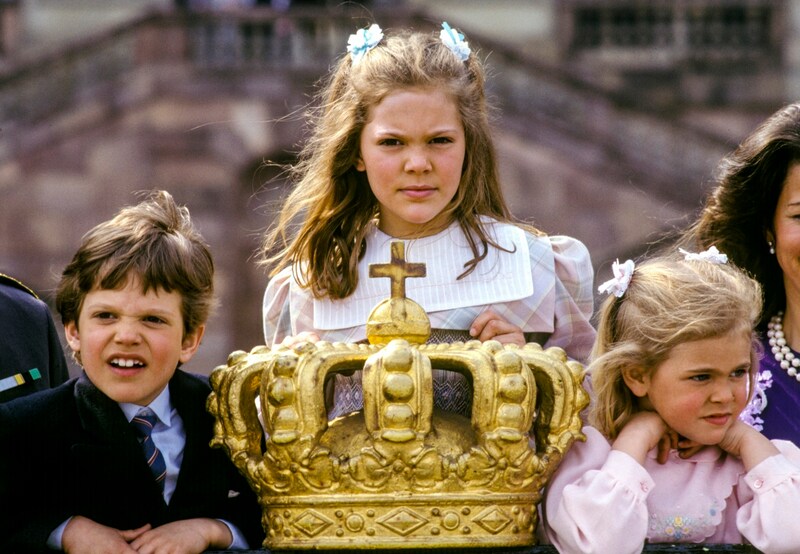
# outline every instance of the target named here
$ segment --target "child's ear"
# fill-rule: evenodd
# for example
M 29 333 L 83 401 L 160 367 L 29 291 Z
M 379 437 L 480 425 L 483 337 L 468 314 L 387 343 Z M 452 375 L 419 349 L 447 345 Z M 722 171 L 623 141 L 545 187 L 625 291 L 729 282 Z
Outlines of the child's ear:
M 646 396 L 649 390 L 650 382 L 650 373 L 644 369 L 637 366 L 638 367 L 627 367 L 622 370 L 622 376 L 627 386 L 635 396 L 642 398 Z
M 191 333 L 185 335 L 182 342 L 180 358 L 180 362 L 183 364 L 187 363 L 194 355 L 201 343 L 205 328 L 205 325 L 200 325 L 196 330 Z
M 357 171 L 364 172 L 366 169 L 366 167 L 361 156 L 359 155 L 354 166 Z
M 80 336 L 76 322 L 72 321 L 64 324 L 65 334 L 66 339 L 69 346 L 74 353 L 80 353 Z

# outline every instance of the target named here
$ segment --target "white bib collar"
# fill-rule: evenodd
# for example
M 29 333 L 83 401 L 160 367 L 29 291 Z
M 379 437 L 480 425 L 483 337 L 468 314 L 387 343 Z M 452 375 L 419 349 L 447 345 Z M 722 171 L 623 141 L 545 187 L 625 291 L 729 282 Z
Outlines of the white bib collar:
M 456 278 L 465 271 L 465 263 L 474 257 L 465 236 L 457 222 L 436 235 L 405 241 L 405 256 L 408 263 L 426 263 L 426 277 L 405 279 L 407 297 L 417 302 L 427 313 L 466 307 L 513 301 L 531 296 L 534 290 L 530 256 L 525 232 L 519 227 L 484 218 L 484 225 L 490 237 L 509 252 L 489 246 L 486 258 L 479 262 L 474 271 L 461 279 Z M 390 296 L 390 281 L 385 278 L 369 278 L 369 264 L 390 262 L 390 243 L 397 240 L 381 231 L 374 225 L 366 238 L 366 252 L 358 265 L 359 283 L 356 291 L 343 300 L 314 299 L 314 328 L 321 330 L 343 329 L 364 325 L 371 310 L 381 301 Z

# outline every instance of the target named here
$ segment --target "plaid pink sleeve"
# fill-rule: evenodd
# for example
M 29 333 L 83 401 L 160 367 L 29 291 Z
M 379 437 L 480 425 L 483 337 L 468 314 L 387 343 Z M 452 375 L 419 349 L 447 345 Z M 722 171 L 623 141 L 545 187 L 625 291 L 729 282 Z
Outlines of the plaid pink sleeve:
M 564 349 L 569 357 L 583 363 L 587 360 L 597 333 L 590 322 L 593 311 L 593 269 L 588 249 L 578 240 L 564 236 L 554 236 L 549 238 L 553 248 L 555 277 L 554 331 L 545 346 L 558 346 Z

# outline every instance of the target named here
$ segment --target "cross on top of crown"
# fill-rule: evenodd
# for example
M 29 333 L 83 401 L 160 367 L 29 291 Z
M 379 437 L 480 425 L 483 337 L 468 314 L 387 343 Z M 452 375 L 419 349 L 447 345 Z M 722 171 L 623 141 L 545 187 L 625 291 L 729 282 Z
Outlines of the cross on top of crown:
M 391 279 L 391 298 L 405 298 L 405 278 L 426 277 L 426 267 L 424 263 L 410 263 L 405 260 L 404 243 L 400 241 L 391 242 L 391 262 L 383 264 L 371 264 L 369 268 L 369 276 L 373 278 L 384 277 Z

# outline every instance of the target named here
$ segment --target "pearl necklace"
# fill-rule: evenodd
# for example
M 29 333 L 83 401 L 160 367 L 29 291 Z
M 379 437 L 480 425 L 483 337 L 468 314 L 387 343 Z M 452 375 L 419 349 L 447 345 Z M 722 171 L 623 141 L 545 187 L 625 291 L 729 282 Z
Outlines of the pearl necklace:
M 768 329 L 767 334 L 773 355 L 783 369 L 791 376 L 800 382 L 800 374 L 797 369 L 800 368 L 800 358 L 795 355 L 787 344 L 783 330 L 782 322 L 783 312 L 779 312 L 773 316 L 768 324 Z

